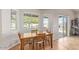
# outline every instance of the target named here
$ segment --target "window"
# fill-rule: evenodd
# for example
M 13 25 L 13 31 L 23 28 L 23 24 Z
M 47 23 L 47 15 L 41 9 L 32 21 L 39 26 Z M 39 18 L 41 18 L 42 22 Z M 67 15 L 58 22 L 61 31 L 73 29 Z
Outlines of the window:
M 44 17 L 43 20 L 43 25 L 44 29 L 48 29 L 48 17 Z
M 31 26 L 30 22 L 31 18 L 31 16 L 28 16 L 24 15 L 24 29 L 28 30 Z
M 38 21 L 38 16 L 34 15 L 26 14 L 24 14 L 24 29 L 27 31 L 32 30 L 33 28 L 33 30 L 38 28 L 39 20 Z
M 11 10 L 11 24 L 10 28 L 11 30 L 15 30 L 16 28 L 16 10 Z
M 31 25 L 31 29 L 37 29 L 38 27 L 38 22 L 39 24 L 38 17 L 32 16 Z

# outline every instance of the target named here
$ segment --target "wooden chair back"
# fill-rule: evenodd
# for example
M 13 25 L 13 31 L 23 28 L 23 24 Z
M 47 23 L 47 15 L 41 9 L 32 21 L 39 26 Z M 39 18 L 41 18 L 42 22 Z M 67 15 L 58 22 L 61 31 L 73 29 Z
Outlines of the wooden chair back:
M 18 33 L 18 35 L 21 43 L 21 33 Z
M 41 33 L 36 35 L 38 36 L 36 38 L 38 41 L 45 40 L 45 33 Z

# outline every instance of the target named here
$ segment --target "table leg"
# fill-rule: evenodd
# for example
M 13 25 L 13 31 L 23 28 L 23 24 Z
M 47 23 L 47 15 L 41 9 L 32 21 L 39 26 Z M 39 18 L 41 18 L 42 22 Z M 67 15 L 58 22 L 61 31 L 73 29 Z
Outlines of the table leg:
M 34 38 L 33 41 L 33 45 L 32 49 L 34 50 Z
M 50 36 L 51 40 L 51 48 L 53 48 L 53 42 L 52 35 Z
M 23 50 L 24 50 L 24 41 L 22 39 L 21 42 L 20 49 Z

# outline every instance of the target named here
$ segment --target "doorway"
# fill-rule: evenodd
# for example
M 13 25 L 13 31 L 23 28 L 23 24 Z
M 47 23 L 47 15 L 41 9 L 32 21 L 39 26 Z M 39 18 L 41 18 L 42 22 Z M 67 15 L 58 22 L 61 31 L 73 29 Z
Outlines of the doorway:
M 58 26 L 59 38 L 61 38 L 67 36 L 68 30 L 67 31 L 68 26 L 67 25 L 68 21 L 68 17 L 66 16 L 59 16 L 58 21 Z

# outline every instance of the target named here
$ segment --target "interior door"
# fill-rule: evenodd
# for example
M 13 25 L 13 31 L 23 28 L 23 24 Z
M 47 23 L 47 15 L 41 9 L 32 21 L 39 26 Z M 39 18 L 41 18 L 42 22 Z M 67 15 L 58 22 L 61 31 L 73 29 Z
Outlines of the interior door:
M 58 26 L 59 30 L 58 29 L 59 32 L 59 38 L 67 36 L 67 17 L 65 16 L 60 16 L 59 15 L 58 24 L 59 28 Z

